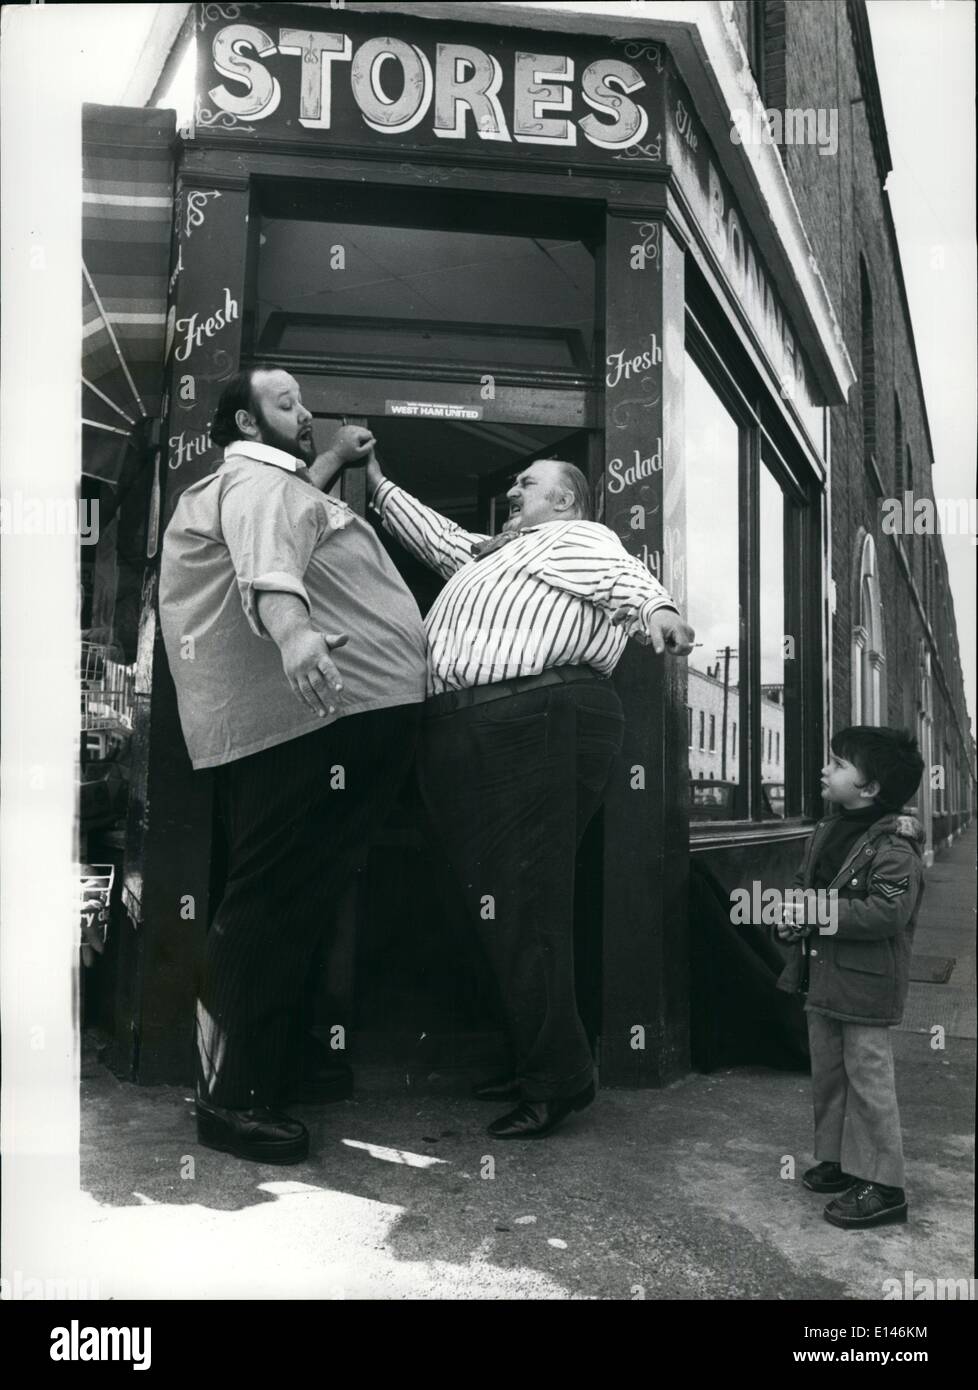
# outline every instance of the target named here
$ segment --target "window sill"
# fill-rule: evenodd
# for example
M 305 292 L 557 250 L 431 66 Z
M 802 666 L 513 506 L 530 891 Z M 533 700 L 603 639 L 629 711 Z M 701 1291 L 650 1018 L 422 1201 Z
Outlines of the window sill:
M 698 852 L 740 844 L 755 844 L 763 845 L 806 838 L 815 826 L 815 821 L 796 818 L 791 820 L 758 822 L 736 821 L 721 821 L 706 823 L 691 822 L 689 836 L 690 852 Z

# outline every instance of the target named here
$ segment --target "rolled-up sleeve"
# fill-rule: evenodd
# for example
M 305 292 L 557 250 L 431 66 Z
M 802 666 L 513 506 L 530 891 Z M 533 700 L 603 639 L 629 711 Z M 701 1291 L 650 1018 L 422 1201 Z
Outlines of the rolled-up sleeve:
M 259 637 L 271 639 L 258 614 L 258 594 L 262 592 L 292 593 L 302 600 L 311 615 L 311 604 L 304 580 L 311 555 L 327 529 L 326 517 L 317 498 L 288 476 L 264 468 L 253 477 L 234 481 L 222 495 L 220 509 L 222 531 L 234 568 L 242 607 L 252 631 Z

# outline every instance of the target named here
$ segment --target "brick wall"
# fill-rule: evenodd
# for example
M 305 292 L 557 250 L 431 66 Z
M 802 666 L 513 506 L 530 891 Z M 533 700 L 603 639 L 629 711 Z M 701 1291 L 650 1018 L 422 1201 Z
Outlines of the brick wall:
M 860 78 L 854 33 L 844 0 L 794 0 L 785 7 L 769 6 L 784 23 L 784 101 L 787 108 L 823 108 L 837 113 L 838 150 L 825 155 L 814 145 L 785 145 L 781 155 L 857 373 L 863 361 L 860 256 L 864 259 L 874 306 L 875 424 L 871 440 L 886 497 L 903 485 L 918 497 L 934 497 L 922 394 L 913 352 L 912 328 L 904 308 L 871 133 L 870 111 Z M 920 642 L 931 640 L 918 614 L 892 539 L 881 530 L 882 511 L 863 458 L 864 427 L 862 382 L 855 383 L 847 405 L 831 410 L 833 567 L 838 599 L 832 634 L 836 722 L 848 719 L 851 702 L 850 654 L 852 625 L 858 618 L 858 563 L 863 533 L 875 537 L 884 610 L 887 717 L 893 723 L 916 725 Z M 926 589 L 934 646 L 933 700 L 935 761 L 942 762 L 945 736 L 955 758 L 968 761 L 957 730 L 968 728 L 943 551 L 939 538 L 904 537 L 918 591 L 923 599 L 927 550 L 937 565 L 937 580 L 932 569 Z M 735 6 L 740 33 L 747 35 L 747 6 Z M 902 415 L 898 430 L 893 403 L 898 396 Z M 898 445 L 905 461 L 898 472 L 895 457 Z

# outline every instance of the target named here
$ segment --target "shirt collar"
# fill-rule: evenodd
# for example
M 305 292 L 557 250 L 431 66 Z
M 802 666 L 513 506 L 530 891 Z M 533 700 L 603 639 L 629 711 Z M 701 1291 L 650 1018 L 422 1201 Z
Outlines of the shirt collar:
M 294 473 L 302 466 L 300 459 L 285 451 L 256 441 L 244 440 L 236 440 L 226 446 L 224 453 L 224 462 L 226 463 L 237 457 L 243 457 L 257 462 L 271 464 Z

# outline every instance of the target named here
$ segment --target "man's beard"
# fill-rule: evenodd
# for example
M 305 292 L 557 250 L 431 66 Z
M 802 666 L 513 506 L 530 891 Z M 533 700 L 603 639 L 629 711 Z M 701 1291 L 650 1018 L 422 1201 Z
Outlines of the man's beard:
M 268 422 L 260 408 L 256 405 L 255 416 L 260 428 L 262 443 L 280 449 L 301 459 L 304 464 L 311 464 L 317 454 L 310 426 L 308 434 L 299 434 L 291 438 Z

